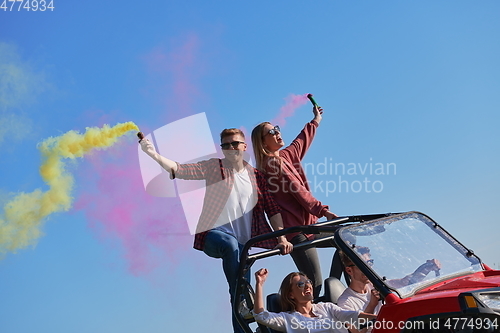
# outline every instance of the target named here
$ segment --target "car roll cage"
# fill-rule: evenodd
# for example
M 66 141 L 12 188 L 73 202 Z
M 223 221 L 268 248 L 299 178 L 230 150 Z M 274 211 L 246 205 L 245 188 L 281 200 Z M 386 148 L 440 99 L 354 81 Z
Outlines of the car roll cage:
M 338 247 L 335 238 L 340 227 L 353 223 L 361 223 L 399 214 L 401 213 L 386 213 L 382 214 L 357 215 L 341 217 L 331 220 L 310 225 L 296 226 L 257 236 L 251 239 L 245 244 L 240 257 L 240 264 L 238 268 L 238 278 L 235 293 L 232 302 L 233 313 L 238 322 L 246 333 L 253 333 L 248 324 L 254 322 L 254 318 L 246 319 L 238 312 L 241 296 L 245 297 L 248 307 L 253 309 L 253 290 L 249 282 L 244 277 L 247 272 L 257 260 L 267 258 L 281 253 L 279 249 L 275 249 L 267 250 L 249 255 L 248 251 L 256 243 L 266 240 L 293 233 L 317 234 L 326 233 L 325 237 L 307 241 L 294 245 L 294 249 L 305 249 L 329 243 L 331 247 Z M 342 271 L 342 265 L 337 265 L 332 268 L 330 275 L 340 278 Z M 384 296 L 391 292 L 383 283 L 381 286 L 375 286 L 382 288 L 381 292 Z M 370 271 L 370 275 L 374 274 Z

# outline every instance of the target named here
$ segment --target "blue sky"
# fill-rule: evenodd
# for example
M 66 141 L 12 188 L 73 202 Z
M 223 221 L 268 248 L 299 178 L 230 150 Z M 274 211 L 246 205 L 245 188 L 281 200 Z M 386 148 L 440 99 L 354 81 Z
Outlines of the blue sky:
M 315 167 L 309 176 L 317 197 L 339 215 L 349 215 L 417 210 L 430 215 L 491 266 L 500 267 L 498 252 L 499 146 L 500 72 L 500 1 L 343 1 L 339 0 L 230 2 L 226 1 L 68 2 L 54 0 L 54 11 L 0 11 L 0 201 L 3 205 L 20 193 L 48 189 L 39 176 L 41 160 L 38 143 L 73 130 L 84 132 L 85 128 L 132 121 L 147 133 L 176 120 L 205 111 L 215 142 L 222 128 L 243 127 L 249 132 L 257 123 L 275 118 L 290 95 L 312 93 L 325 111 L 316 139 L 304 161 Z M 116 332 L 219 331 L 231 331 L 227 288 L 219 261 L 191 248 L 192 236 L 187 233 L 179 198 L 150 198 L 136 188 L 141 183 L 135 135 L 131 132 L 110 148 L 67 163 L 67 167 L 75 180 L 71 210 L 50 214 L 40 225 L 44 234 L 27 247 L 8 252 L 0 262 L 0 331 L 10 333 L 33 332 Z M 298 107 L 282 127 L 284 139 L 289 143 L 312 116 L 309 105 Z M 266 290 L 273 292 L 284 274 L 294 269 L 291 258 L 276 258 L 266 262 L 271 274 Z M 351 172 L 317 172 L 325 161 L 350 166 Z M 187 128 L 176 144 L 188 146 L 195 135 Z M 371 164 L 374 170 L 379 165 L 396 165 L 384 174 L 367 173 Z M 378 187 L 361 190 L 356 186 L 367 182 Z M 325 185 L 329 181 L 337 190 L 327 193 Z M 328 258 L 324 260 L 323 273 L 328 273 Z

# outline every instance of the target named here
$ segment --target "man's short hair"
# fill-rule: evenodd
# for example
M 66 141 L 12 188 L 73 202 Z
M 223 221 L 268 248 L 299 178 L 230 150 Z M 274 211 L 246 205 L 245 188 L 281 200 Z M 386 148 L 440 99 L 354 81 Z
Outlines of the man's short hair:
M 342 264 L 346 267 L 353 265 L 353 263 L 351 259 L 342 251 L 340 251 L 339 254 Z
M 347 267 L 354 264 L 352 260 L 342 251 L 340 251 L 339 254 L 342 264 L 343 262 L 344 267 Z M 368 247 L 362 246 L 356 246 L 355 248 L 357 253 L 358 252 L 361 255 L 365 254 L 370 253 L 370 249 Z
M 220 134 L 220 138 L 221 140 L 228 136 L 240 134 L 238 135 L 241 135 L 243 139 L 245 139 L 245 135 L 244 134 L 240 129 L 235 128 L 232 128 L 228 129 L 224 129 Z

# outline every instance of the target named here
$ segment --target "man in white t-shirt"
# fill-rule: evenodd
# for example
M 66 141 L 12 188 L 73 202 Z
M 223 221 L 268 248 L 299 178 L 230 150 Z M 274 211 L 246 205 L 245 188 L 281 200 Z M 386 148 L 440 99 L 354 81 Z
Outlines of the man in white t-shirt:
M 147 139 L 141 139 L 140 143 L 142 150 L 161 165 L 174 178 L 190 180 L 205 180 L 205 194 L 202 211 L 198 223 L 193 248 L 202 251 L 210 257 L 222 259 L 223 270 L 228 283 L 231 300 L 235 297 L 237 274 L 240 263 L 240 254 L 245 244 L 250 238 L 284 228 L 279 206 L 275 202 L 267 186 L 267 182 L 263 174 L 245 161 L 244 156 L 247 146 L 243 132 L 235 128 L 223 130 L 220 135 L 222 151 L 224 155 L 224 159 L 214 158 L 194 163 L 180 164 L 157 153 L 152 143 Z M 259 242 L 254 246 L 265 248 L 280 248 L 283 254 L 289 254 L 294 247 L 284 236 Z M 240 333 L 244 332 L 233 315 L 233 327 L 235 333 Z M 247 281 L 250 281 L 250 270 L 246 275 Z M 266 214 L 273 229 L 267 223 Z
M 345 272 L 350 276 L 350 283 L 349 285 L 338 299 L 337 305 L 346 310 L 360 310 L 367 313 L 377 314 L 380 308 L 380 296 L 377 290 L 374 289 L 371 283 L 365 275 L 343 252 L 340 252 L 340 258 L 345 268 Z M 361 332 L 352 326 L 348 329 L 353 333 Z M 361 331 L 362 332 L 366 331 L 366 329 Z

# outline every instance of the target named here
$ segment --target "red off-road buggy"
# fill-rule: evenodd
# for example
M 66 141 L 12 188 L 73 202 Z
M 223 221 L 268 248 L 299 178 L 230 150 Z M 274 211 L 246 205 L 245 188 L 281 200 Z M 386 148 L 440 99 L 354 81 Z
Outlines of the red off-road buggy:
M 236 315 L 241 326 L 248 333 L 253 332 L 252 326 L 264 333 L 272 332 L 267 327 L 255 324 L 253 318 L 246 319 L 238 309 L 243 299 L 249 308 L 253 308 L 253 292 L 251 286 L 243 277 L 256 261 L 280 254 L 278 250 L 265 251 L 249 255 L 248 250 L 252 245 L 261 240 L 298 231 L 317 235 L 317 239 L 298 245 L 302 247 L 331 247 L 333 259 L 329 278 L 324 281 L 323 294 L 317 301 L 335 302 L 346 286 L 340 281 L 343 270 L 337 251 L 342 250 L 361 270 L 369 279 L 382 296 L 383 304 L 375 322 L 369 322 L 373 333 L 398 332 L 412 333 L 423 332 L 477 333 L 482 332 L 500 332 L 500 271 L 494 270 L 486 265 L 470 250 L 452 236 L 440 225 L 424 214 L 417 212 L 395 214 L 385 214 L 344 217 L 310 226 L 295 227 L 253 238 L 245 245 L 239 270 L 237 296 L 233 301 Z M 418 267 L 430 260 L 439 261 L 441 268 L 427 274 L 413 274 Z M 279 312 L 279 302 L 275 302 L 279 295 L 274 294 L 267 297 L 267 307 L 269 311 Z M 406 276 L 406 284 L 395 283 Z

